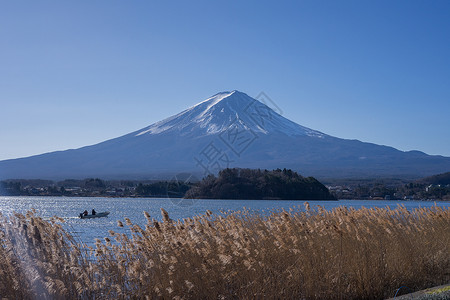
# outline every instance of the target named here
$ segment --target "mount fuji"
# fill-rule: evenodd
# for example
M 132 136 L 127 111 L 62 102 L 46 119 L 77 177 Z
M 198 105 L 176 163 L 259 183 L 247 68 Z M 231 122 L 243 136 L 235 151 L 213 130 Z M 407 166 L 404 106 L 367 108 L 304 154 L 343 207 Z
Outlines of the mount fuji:
M 96 177 L 108 179 L 155 179 L 168 178 L 178 173 L 191 173 L 199 177 L 216 172 L 225 167 L 274 168 L 288 168 L 298 171 L 302 174 L 320 177 L 372 177 L 389 176 L 417 178 L 423 176 L 446 172 L 450 170 L 450 157 L 433 156 L 417 151 L 400 151 L 394 148 L 353 140 L 340 139 L 315 130 L 304 127 L 285 118 L 267 105 L 239 91 L 219 93 L 173 116 L 126 135 L 82 148 L 54 152 L 23 158 L 0 161 L 0 179 L 23 178 L 58 179 Z

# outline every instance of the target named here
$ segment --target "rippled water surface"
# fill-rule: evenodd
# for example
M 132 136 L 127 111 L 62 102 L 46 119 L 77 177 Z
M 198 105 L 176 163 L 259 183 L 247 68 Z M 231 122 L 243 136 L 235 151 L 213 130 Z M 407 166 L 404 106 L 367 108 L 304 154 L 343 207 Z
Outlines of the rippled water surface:
M 160 208 L 167 210 L 171 218 L 175 220 L 201 214 L 208 210 L 218 213 L 222 210 L 241 210 L 245 208 L 258 211 L 265 211 L 277 209 L 288 209 L 295 206 L 302 206 L 304 201 L 242 200 L 199 200 L 193 203 L 185 202 L 180 203 L 176 200 L 152 198 L 104 198 L 82 197 L 78 198 L 72 197 L 0 197 L 0 213 L 7 215 L 14 211 L 24 213 L 34 208 L 40 216 L 45 218 L 53 216 L 63 217 L 66 221 L 65 226 L 77 239 L 91 245 L 95 238 L 102 238 L 108 236 L 108 230 L 120 231 L 127 229 L 122 229 L 117 226 L 117 221 L 129 217 L 133 223 L 143 226 L 147 222 L 142 212 L 147 211 L 154 218 L 161 220 Z M 359 208 L 363 206 L 368 207 L 382 207 L 389 206 L 394 209 L 398 204 L 403 204 L 408 209 L 434 206 L 435 202 L 415 201 L 393 201 L 343 200 L 338 201 L 308 201 L 311 206 L 320 205 L 328 209 L 340 206 Z M 78 214 L 86 209 L 90 212 L 93 208 L 98 212 L 109 211 L 110 215 L 106 218 L 86 219 L 79 219 Z M 449 207 L 450 202 L 436 202 L 436 206 Z

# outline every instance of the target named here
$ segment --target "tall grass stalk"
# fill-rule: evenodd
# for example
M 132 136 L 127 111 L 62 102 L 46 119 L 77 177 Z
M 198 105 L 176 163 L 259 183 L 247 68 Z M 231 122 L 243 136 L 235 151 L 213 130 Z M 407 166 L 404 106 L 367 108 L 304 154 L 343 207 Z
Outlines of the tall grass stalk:
M 18 214 L 8 217 L 0 216 L 0 296 L 10 299 L 126 299 L 130 298 L 197 299 L 273 298 L 318 299 L 381 299 L 390 297 L 400 285 L 415 290 L 450 282 L 450 212 L 448 208 L 437 207 L 408 210 L 402 205 L 395 209 L 384 208 L 358 209 L 341 207 L 328 211 L 320 207 L 312 209 L 306 204 L 306 210 L 275 211 L 269 215 L 260 215 L 246 211 L 215 215 L 208 211 L 203 215 L 177 221 L 171 220 L 167 212 L 162 209 L 163 223 L 155 220 L 146 212 L 147 223 L 144 229 L 126 218 L 125 224 L 132 230 L 130 235 L 110 231 L 110 236 L 96 242 L 96 246 L 88 250 L 86 246 L 78 243 L 63 229 L 57 217 L 45 222 L 32 211 L 24 215 Z M 97 259 L 90 259 L 93 254 Z

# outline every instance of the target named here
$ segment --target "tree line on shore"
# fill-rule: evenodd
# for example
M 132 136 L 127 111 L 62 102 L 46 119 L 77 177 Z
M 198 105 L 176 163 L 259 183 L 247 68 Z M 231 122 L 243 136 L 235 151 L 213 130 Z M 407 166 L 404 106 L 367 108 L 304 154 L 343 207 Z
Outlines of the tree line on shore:
M 256 170 L 250 169 L 228 168 L 219 172 L 218 176 L 210 175 L 186 192 L 185 198 L 222 199 L 272 199 L 295 200 L 335 200 L 326 187 L 313 177 L 304 177 L 289 169 L 277 169 L 272 171 L 256 169 Z
M 316 179 L 309 177 L 303 177 L 291 170 L 281 169 L 274 170 L 226 169 L 216 176 L 208 176 L 200 182 L 191 182 L 159 180 L 104 180 L 97 178 L 91 178 L 79 180 L 71 179 L 56 182 L 49 180 L 29 180 L 21 179 L 0 181 L 0 195 L 21 196 L 81 196 L 124 197 L 185 197 L 196 198 L 205 197 L 210 198 L 281 199 L 303 199 L 307 196 L 306 191 L 313 187 L 310 197 L 317 195 L 328 199 L 328 195 L 320 193 L 325 192 Z M 417 200 L 421 199 L 436 200 L 450 200 L 450 172 L 412 181 L 396 179 L 344 179 L 324 181 L 333 197 L 339 199 L 366 199 Z
M 367 199 L 408 200 L 450 200 L 450 172 L 435 175 L 412 181 L 392 178 L 370 179 L 348 179 L 330 180 L 324 183 L 329 187 L 331 193 L 339 199 Z
M 271 171 L 233 168 L 220 171 L 217 177 L 213 175 L 208 176 L 199 182 L 163 181 L 148 182 L 126 181 L 106 181 L 96 178 L 80 180 L 66 180 L 55 183 L 43 180 L 25 180 L 5 181 L 1 182 L 3 194 L 14 195 L 39 195 L 62 196 L 107 196 L 130 197 L 167 197 L 174 198 L 178 197 L 220 199 L 306 199 L 329 200 L 335 199 L 329 192 L 327 188 L 313 177 L 304 177 L 291 170 L 279 169 Z
M 115 180 L 109 181 L 96 178 L 89 178 L 80 180 L 74 179 L 68 179 L 56 182 L 48 180 L 10 180 L 0 181 L 0 195 L 19 196 L 68 196 L 91 197 L 99 196 L 108 197 L 166 197 L 168 190 L 178 191 L 177 197 L 182 197 L 186 191 L 190 188 L 193 183 L 185 184 L 181 184 L 169 181 L 163 181 L 147 180 L 143 181 L 131 180 Z

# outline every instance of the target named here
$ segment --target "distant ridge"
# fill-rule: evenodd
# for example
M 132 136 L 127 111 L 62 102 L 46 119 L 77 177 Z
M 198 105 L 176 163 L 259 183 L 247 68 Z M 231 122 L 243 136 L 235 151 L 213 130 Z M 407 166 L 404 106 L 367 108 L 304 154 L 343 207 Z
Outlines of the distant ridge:
M 419 182 L 422 183 L 440 185 L 449 185 L 450 183 L 450 172 L 448 172 L 444 173 L 435 175 L 420 179 Z
M 178 173 L 191 173 L 200 178 L 209 173 L 216 173 L 221 169 L 229 167 L 270 169 L 283 168 L 292 169 L 305 176 L 344 178 L 355 177 L 400 177 L 417 178 L 450 171 L 450 157 L 432 156 L 419 151 L 402 152 L 394 148 L 353 140 L 340 139 L 300 125 L 285 118 L 263 103 L 239 91 L 218 93 L 175 115 L 129 134 L 97 144 L 73 150 L 59 151 L 23 158 L 0 161 L 0 179 L 22 178 L 33 179 L 56 179 L 97 177 L 107 179 L 152 179 L 169 178 Z

